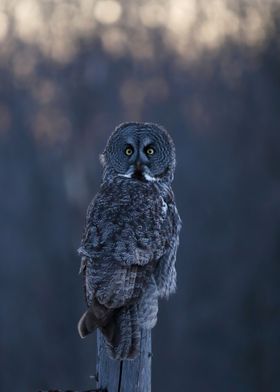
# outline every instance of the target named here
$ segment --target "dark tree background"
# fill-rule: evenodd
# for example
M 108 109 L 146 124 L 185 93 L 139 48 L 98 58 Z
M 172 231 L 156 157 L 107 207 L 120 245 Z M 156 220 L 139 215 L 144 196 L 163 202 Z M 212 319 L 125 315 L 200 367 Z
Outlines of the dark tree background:
M 101 171 L 98 158 L 111 132 L 119 122 L 132 120 L 159 122 L 168 128 L 176 143 L 178 162 L 174 186 L 183 223 L 178 260 L 178 291 L 168 302 L 162 300 L 158 323 L 153 332 L 153 391 L 220 392 L 280 391 L 280 52 L 280 3 L 276 1 L 226 1 L 164 0 L 127 2 L 118 0 L 42 1 L 29 0 L 1 1 L 0 5 L 0 227 L 1 271 L 0 275 L 1 321 L 0 354 L 0 391 L 35 391 L 42 388 L 86 389 L 95 384 L 91 378 L 95 368 L 95 335 L 81 341 L 75 326 L 85 306 L 76 251 L 83 227 L 86 208 L 99 186 Z

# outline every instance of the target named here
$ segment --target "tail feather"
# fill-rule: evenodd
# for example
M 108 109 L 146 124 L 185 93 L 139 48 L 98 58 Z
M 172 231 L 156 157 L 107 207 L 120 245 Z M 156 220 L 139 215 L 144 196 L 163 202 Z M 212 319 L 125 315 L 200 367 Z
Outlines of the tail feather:
M 125 359 L 134 359 L 138 355 L 140 347 L 140 331 L 137 314 L 137 309 L 135 305 L 130 306 L 121 308 L 114 316 L 106 327 L 101 329 L 105 339 L 108 352 L 111 358 L 120 360 Z
M 82 316 L 79 321 L 78 324 L 78 331 L 81 338 L 84 338 L 89 334 L 95 330 L 97 326 L 93 316 L 89 311 L 86 311 Z
M 92 332 L 97 328 L 101 328 L 107 325 L 113 314 L 113 310 L 107 308 L 101 304 L 94 298 L 92 303 L 86 312 L 82 316 L 78 324 L 78 330 L 81 337 L 83 338 Z
M 104 336 L 108 353 L 111 358 L 119 360 L 126 359 L 133 359 L 138 355 L 140 348 L 140 340 L 141 334 L 139 325 L 137 305 L 125 306 L 116 310 L 110 310 L 99 304 L 96 303 L 91 305 L 87 311 L 82 316 L 78 324 L 78 330 L 81 338 L 85 338 L 89 334 L 97 328 L 99 328 Z

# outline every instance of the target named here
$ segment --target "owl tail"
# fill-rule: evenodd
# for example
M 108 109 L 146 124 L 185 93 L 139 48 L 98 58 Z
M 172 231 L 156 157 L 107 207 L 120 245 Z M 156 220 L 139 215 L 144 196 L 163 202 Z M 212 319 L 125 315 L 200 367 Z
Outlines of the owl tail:
M 105 327 L 100 328 L 103 335 L 104 335 L 107 348 L 109 356 L 114 359 L 120 360 L 127 359 L 133 359 L 139 354 L 140 346 L 140 339 L 141 335 L 140 331 L 136 305 L 129 305 L 131 306 L 126 306 L 119 309 L 114 313 L 109 323 Z
M 108 324 L 111 319 L 114 311 L 107 308 L 101 304 L 94 298 L 92 303 L 88 309 L 82 316 L 78 324 L 78 331 L 81 337 L 81 338 L 85 338 L 89 334 L 93 332 L 96 328 L 100 328 L 104 327 Z
M 79 321 L 78 324 L 78 331 L 81 338 L 84 338 L 89 334 L 95 330 L 97 326 L 96 321 L 94 316 L 90 311 L 86 311 L 82 316 Z
M 136 305 L 125 306 L 114 310 L 110 310 L 96 301 L 89 308 L 82 316 L 78 324 L 78 329 L 79 333 L 82 338 L 93 332 L 97 328 L 99 328 L 104 336 L 108 353 L 111 358 L 120 360 L 125 359 L 133 359 L 138 355 L 140 348 L 140 332 L 139 323 Z

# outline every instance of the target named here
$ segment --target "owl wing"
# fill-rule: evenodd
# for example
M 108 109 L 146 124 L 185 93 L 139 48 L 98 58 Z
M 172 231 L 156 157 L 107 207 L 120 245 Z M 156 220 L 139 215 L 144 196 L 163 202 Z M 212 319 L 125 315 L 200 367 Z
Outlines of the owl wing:
M 166 197 L 167 201 L 168 211 L 168 219 L 169 223 L 167 224 L 168 230 L 166 245 L 166 249 L 165 253 L 161 256 L 157 262 L 154 274 L 154 276 L 158 290 L 159 296 L 168 298 L 170 294 L 174 293 L 176 289 L 176 272 L 175 265 L 177 250 L 179 243 L 179 233 L 181 229 L 181 220 L 175 204 L 174 196 L 171 190 Z
M 117 309 L 134 304 L 141 296 L 155 268 L 156 260 L 162 255 L 165 244 L 165 239 L 161 232 L 162 224 L 165 218 L 166 213 L 163 203 L 155 189 L 150 189 L 143 187 L 140 196 L 135 189 L 126 189 L 123 194 L 118 195 L 119 189 L 114 189 L 103 188 L 88 208 L 86 224 L 82 240 L 82 245 L 78 252 L 82 255 L 82 268 L 84 276 L 84 285 L 87 303 L 90 309 L 94 314 L 94 323 L 98 326 L 104 326 Z
M 100 192 L 90 205 L 88 209 L 85 229 L 82 240 L 82 245 L 79 251 L 82 257 L 82 268 L 84 275 L 84 285 L 88 309 L 80 320 L 78 327 L 81 336 L 84 337 L 98 327 L 103 333 L 110 356 L 117 359 L 132 358 L 139 352 L 140 338 L 140 328 L 151 328 L 156 324 L 158 290 L 169 286 L 166 274 L 171 271 L 174 275 L 175 249 L 177 234 L 175 226 L 180 221 L 173 201 L 158 188 L 156 184 L 142 184 L 128 180 L 115 180 L 113 184 L 103 186 Z M 171 262 L 172 268 L 168 268 Z M 171 282 L 176 278 L 172 277 Z

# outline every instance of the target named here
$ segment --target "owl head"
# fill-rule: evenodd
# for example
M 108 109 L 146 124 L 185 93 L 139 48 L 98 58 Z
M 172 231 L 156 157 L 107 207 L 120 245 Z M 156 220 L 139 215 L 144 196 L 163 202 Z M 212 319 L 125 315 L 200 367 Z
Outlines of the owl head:
M 175 149 L 173 141 L 167 131 L 161 126 L 151 123 L 145 123 L 127 122 L 119 125 L 111 135 L 104 151 L 100 158 L 104 168 L 103 180 L 113 180 L 116 176 L 120 176 L 146 182 L 153 181 L 166 183 L 170 183 L 173 179 L 175 167 Z

